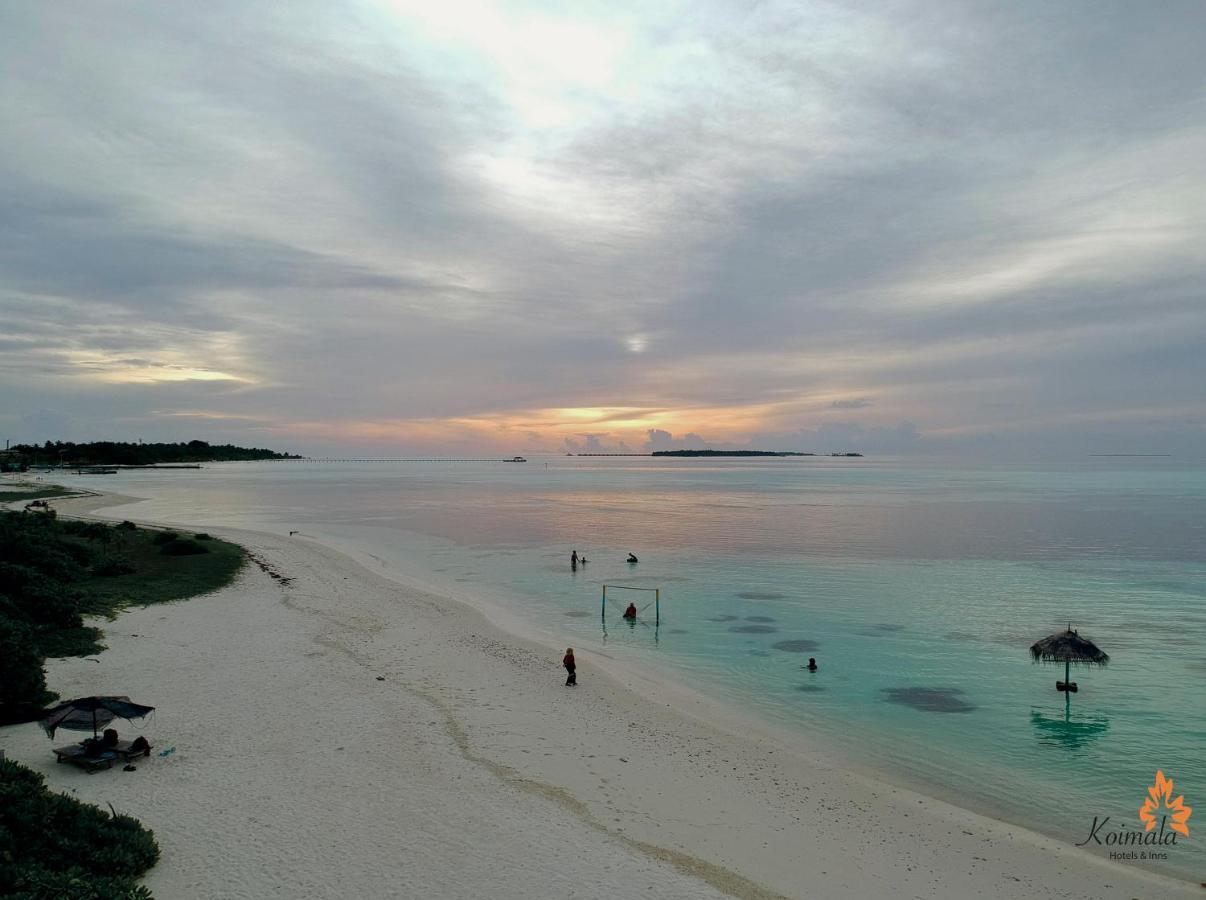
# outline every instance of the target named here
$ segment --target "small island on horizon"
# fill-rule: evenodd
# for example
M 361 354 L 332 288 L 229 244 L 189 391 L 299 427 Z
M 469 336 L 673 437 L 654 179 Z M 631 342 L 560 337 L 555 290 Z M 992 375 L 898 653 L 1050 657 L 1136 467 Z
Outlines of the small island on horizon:
M 21 471 L 42 465 L 58 467 L 97 466 L 150 466 L 170 464 L 193 464 L 207 462 L 299 459 L 304 457 L 261 448 L 243 448 L 228 444 L 212 445 L 200 439 L 187 442 L 170 443 L 115 442 L 105 441 L 83 443 L 47 441 L 43 444 L 19 444 L 6 448 L 0 455 L 0 471 Z
M 814 452 L 785 451 L 690 449 L 674 450 L 653 451 L 650 456 L 675 457 L 808 457 L 822 455 Z M 857 452 L 835 452 L 827 455 L 837 457 L 860 457 L 864 454 Z

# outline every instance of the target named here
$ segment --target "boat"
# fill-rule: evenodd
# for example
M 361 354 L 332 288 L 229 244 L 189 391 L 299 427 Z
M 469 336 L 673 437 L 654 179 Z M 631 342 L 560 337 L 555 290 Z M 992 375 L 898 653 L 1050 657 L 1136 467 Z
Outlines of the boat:
M 519 463 L 528 462 L 525 458 L 521 456 L 516 456 L 504 461 L 506 462 Z

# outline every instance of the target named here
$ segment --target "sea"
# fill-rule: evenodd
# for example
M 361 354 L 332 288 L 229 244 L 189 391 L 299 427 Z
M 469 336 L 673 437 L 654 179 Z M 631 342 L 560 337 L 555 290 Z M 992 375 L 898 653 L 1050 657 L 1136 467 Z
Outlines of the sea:
M 1093 457 L 1020 466 L 931 459 L 799 457 L 731 459 L 549 456 L 525 461 L 296 461 L 208 464 L 198 470 L 126 470 L 110 476 L 64 476 L 58 481 L 146 499 L 106 513 L 170 523 L 247 528 L 315 539 L 347 551 L 388 575 L 492 608 L 512 625 L 555 646 L 572 645 L 681 683 L 892 780 L 1077 844 L 1089 837 L 1095 819 L 1112 819 L 1098 834 L 1143 828 L 1138 811 L 1161 770 L 1194 813 L 1166 858 L 1134 863 L 1197 881 L 1206 876 L 1206 463 L 1156 457 Z M 1027 651 L 1036 640 L 1072 627 L 1110 655 L 1106 667 L 1073 667 L 1076 694 L 1057 692 L 1064 666 L 1035 664 Z M 630 600 L 640 609 L 635 623 L 620 618 Z M 573 550 L 589 562 L 571 569 Z M 1115 847 L 1088 845 L 1103 856 Z

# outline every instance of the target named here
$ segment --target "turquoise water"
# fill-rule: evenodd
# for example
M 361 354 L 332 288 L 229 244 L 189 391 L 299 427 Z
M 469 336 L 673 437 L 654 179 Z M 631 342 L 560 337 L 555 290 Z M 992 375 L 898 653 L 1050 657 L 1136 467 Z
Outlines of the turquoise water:
M 544 634 L 649 666 L 789 728 L 819 736 L 857 760 L 956 800 L 1078 843 L 1096 815 L 1138 826 L 1137 810 L 1157 769 L 1163 769 L 1191 807 L 1206 801 L 1206 469 L 1153 459 L 1087 459 L 1073 465 L 1018 468 L 828 458 L 746 461 L 555 458 L 523 464 L 225 464 L 194 471 L 129 472 L 79 483 L 151 498 L 136 514 L 150 518 L 302 532 L 369 552 L 448 591 L 485 595 Z M 1030 663 L 1029 644 L 1072 623 L 1112 655 L 1109 667 L 1073 670 L 1080 689 L 1068 706 L 1053 685 L 1064 669 Z M 623 603 L 648 604 L 652 594 L 611 591 L 619 602 L 601 614 L 601 584 L 661 588 L 660 625 L 650 606 L 632 626 L 619 619 Z M 1206 868 L 1194 816 L 1190 835 L 1161 867 L 1197 878 Z M 592 560 L 575 572 L 568 567 L 571 548 Z M 642 559 L 634 568 L 622 562 L 630 549 Z M 816 656 L 818 673 L 801 667 Z

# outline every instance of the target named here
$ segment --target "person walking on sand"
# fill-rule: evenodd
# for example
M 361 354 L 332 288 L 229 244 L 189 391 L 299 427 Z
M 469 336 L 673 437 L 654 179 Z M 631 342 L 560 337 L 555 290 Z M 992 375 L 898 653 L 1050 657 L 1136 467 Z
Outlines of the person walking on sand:
M 565 656 L 563 658 L 563 665 L 567 671 L 566 686 L 576 686 L 576 663 L 573 650 L 572 648 L 567 648 Z

